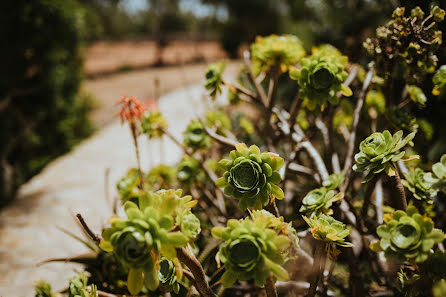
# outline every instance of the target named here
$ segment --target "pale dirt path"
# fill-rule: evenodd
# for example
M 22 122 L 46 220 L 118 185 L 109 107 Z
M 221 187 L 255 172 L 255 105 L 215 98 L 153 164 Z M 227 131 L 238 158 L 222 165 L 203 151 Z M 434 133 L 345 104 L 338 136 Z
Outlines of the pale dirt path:
M 87 81 L 83 86 L 84 90 L 94 95 L 98 101 L 99 107 L 90 115 L 93 121 L 100 129 L 113 120 L 113 115 L 116 111 L 115 103 L 123 94 L 135 96 L 139 99 L 144 100 L 154 98 L 156 95 L 155 79 L 159 79 L 159 88 L 158 92 L 162 95 L 175 89 L 202 82 L 204 78 L 205 73 L 208 63 L 194 64 L 181 66 L 171 66 L 160 68 L 153 68 L 123 73 L 119 73 L 105 77 Z M 240 66 L 240 62 L 234 61 L 229 61 L 225 71 L 225 77 L 235 77 L 236 73 Z
M 55 226 L 61 226 L 77 234 L 81 234 L 74 221 L 72 215 L 78 212 L 82 214 L 93 230 L 98 231 L 107 218 L 111 215 L 111 208 L 106 202 L 104 192 L 104 171 L 110 167 L 110 192 L 115 195 L 115 183 L 130 167 L 135 166 L 134 152 L 128 127 L 121 125 L 116 118 L 109 125 L 81 144 L 72 152 L 55 160 L 38 175 L 21 187 L 19 196 L 11 205 L 0 211 L 0 297 L 33 296 L 33 285 L 36 280 L 44 279 L 50 282 L 55 290 L 63 289 L 77 268 L 73 265 L 55 263 L 36 266 L 40 261 L 54 257 L 64 257 L 80 254 L 86 251 L 84 246 L 59 231 Z M 103 123 L 107 123 L 117 107 L 109 107 L 124 93 L 142 98 L 150 96 L 152 88 L 150 80 L 154 74 L 149 70 L 122 74 L 87 82 L 86 89 L 93 93 L 104 105 L 101 111 Z M 164 113 L 173 134 L 179 137 L 189 121 L 197 113 L 201 114 L 211 105 L 202 103 L 209 99 L 204 97 L 204 91 L 200 84 L 174 91 L 162 97 L 159 103 L 160 110 Z M 148 168 L 162 161 L 167 164 L 174 164 L 180 160 L 182 153 L 169 139 L 164 139 L 162 144 L 158 141 L 148 142 L 145 136 L 140 136 L 143 169 Z M 167 69 L 157 73 L 166 84 L 166 90 L 175 85 L 171 80 L 181 79 L 184 73 L 179 73 L 179 69 Z M 194 80 L 191 73 L 199 72 L 205 66 L 199 66 L 195 71 L 187 71 L 186 81 L 190 82 Z

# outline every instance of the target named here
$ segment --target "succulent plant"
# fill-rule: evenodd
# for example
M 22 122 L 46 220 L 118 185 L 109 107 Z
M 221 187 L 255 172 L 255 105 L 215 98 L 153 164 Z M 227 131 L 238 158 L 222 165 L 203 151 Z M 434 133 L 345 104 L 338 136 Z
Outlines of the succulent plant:
M 198 160 L 192 157 L 186 156 L 185 155 L 178 165 L 177 170 L 177 178 L 179 182 L 183 185 L 188 185 L 192 184 L 196 181 L 200 174 L 200 164 Z
M 321 187 L 313 190 L 308 193 L 303 199 L 301 208 L 299 210 L 300 212 L 305 213 L 311 217 L 316 216 L 322 213 L 327 214 L 331 214 L 332 212 L 331 207 L 333 202 L 342 199 L 343 195 L 341 192 L 336 195 L 334 190 L 329 190 L 325 187 Z
M 322 53 L 317 54 L 314 54 L 308 58 L 303 58 L 300 63 L 302 65 L 300 69 L 295 68 L 290 71 L 290 77 L 294 80 L 296 80 L 301 88 L 300 91 L 300 95 L 305 98 L 304 105 L 310 110 L 319 109 L 326 105 L 327 100 L 333 104 L 338 104 L 339 99 L 336 93 L 340 92 L 345 96 L 351 96 L 352 92 L 350 88 L 342 83 L 347 78 L 348 74 L 344 69 L 345 65 L 344 61 L 338 57 L 334 56 L 326 55 Z
M 446 252 L 437 250 L 436 252 L 430 255 L 426 263 L 427 271 L 432 279 L 446 279 Z
M 34 288 L 35 290 L 35 297 L 55 297 L 56 295 L 52 293 L 52 288 L 50 284 L 44 281 L 40 281 L 38 282 L 37 282 Z
M 205 76 L 205 89 L 211 92 L 209 94 L 213 100 L 214 99 L 215 99 L 218 94 L 221 93 L 221 86 L 224 82 L 223 83 L 222 75 L 226 66 L 226 64 L 222 62 L 218 62 L 218 63 L 211 64 L 206 71 Z
M 70 280 L 68 290 L 68 297 L 98 297 L 98 294 L 95 285 L 87 286 L 88 279 L 86 275 L 83 273 L 80 274 L 75 276 Z
M 331 56 L 339 58 L 340 60 L 343 64 L 347 64 L 348 61 L 347 60 L 337 48 L 330 44 L 322 44 L 312 48 L 312 54 L 321 54 L 327 56 Z
M 159 164 L 151 169 L 145 177 L 145 181 L 152 190 L 156 190 L 168 188 L 171 188 L 175 180 L 176 171 L 173 167 L 163 164 Z
M 331 174 L 326 180 L 324 180 L 322 184 L 324 188 L 325 188 L 328 190 L 332 190 L 336 189 L 343 183 L 344 179 L 344 174 L 342 173 L 333 173 L 335 174 Z
M 426 174 L 421 168 L 417 168 L 411 170 L 408 174 L 404 174 L 406 180 L 402 180 L 402 184 L 413 193 L 413 195 L 416 199 L 421 200 L 427 201 L 429 203 L 433 203 L 432 199 L 435 193 L 432 189 L 432 184 L 425 179 Z
M 164 131 L 162 131 L 168 127 L 168 126 L 167 122 L 161 112 L 157 111 L 150 111 L 149 113 L 144 116 L 141 122 L 141 128 L 143 132 L 143 133 L 147 135 L 149 139 L 156 138 L 158 138 L 164 135 Z
M 432 189 L 437 191 L 441 191 L 446 194 L 446 154 L 445 154 L 441 157 L 440 162 L 435 163 L 432 167 L 432 173 L 427 173 L 425 177 L 427 181 L 428 182 L 432 184 Z
M 236 150 L 231 151 L 229 155 L 230 159 L 223 159 L 218 163 L 226 169 L 226 171 L 223 176 L 217 180 L 217 187 L 224 187 L 224 191 L 226 195 L 231 196 L 239 200 L 239 208 L 242 210 L 252 207 L 259 209 L 267 205 L 272 198 L 283 199 L 285 194 L 277 185 L 281 180 L 281 176 L 277 171 L 283 166 L 284 160 L 275 154 L 267 152 L 261 154 L 258 147 L 253 145 L 248 148 L 244 143 L 240 143 L 236 146 Z
M 386 100 L 383 93 L 381 91 L 377 90 L 369 90 L 366 95 L 365 102 L 366 108 L 368 109 L 370 117 L 374 119 L 376 119 L 377 118 L 379 114 L 384 114 L 386 110 Z
M 397 107 L 393 107 L 386 109 L 385 114 L 385 115 L 387 119 L 395 128 L 400 129 L 401 129 L 412 132 L 417 130 L 418 128 L 417 120 L 414 116 L 404 109 Z
M 433 80 L 434 87 L 432 91 L 432 94 L 437 96 L 439 95 L 443 96 L 446 95 L 446 65 L 442 65 L 436 72 L 434 76 L 433 75 Z
M 410 133 L 402 140 L 403 132 L 400 130 L 393 135 L 386 129 L 383 133 L 375 132 L 360 143 L 360 152 L 355 155 L 356 164 L 353 165 L 353 170 L 358 172 L 369 171 L 363 182 L 366 182 L 372 179 L 374 175 L 385 170 L 389 174 L 391 174 L 391 170 L 394 170 L 392 163 L 401 159 L 404 155 L 406 151 L 398 152 L 401 149 L 414 138 L 415 132 Z
M 184 140 L 184 144 L 188 147 L 192 148 L 194 150 L 205 149 L 209 147 L 211 143 L 211 139 L 210 138 L 206 133 L 202 124 L 199 120 L 192 120 L 186 128 L 186 129 L 183 133 Z
M 122 177 L 118 182 L 116 186 L 122 203 L 124 203 L 127 201 L 133 200 L 137 199 L 140 193 L 140 189 L 138 187 L 140 183 L 140 178 L 138 169 L 134 168 L 131 168 L 126 174 L 126 176 Z
M 398 210 L 391 215 L 385 217 L 385 224 L 377 227 L 377 235 L 381 238 L 379 242 L 372 243 L 371 248 L 375 251 L 384 251 L 386 257 L 394 258 L 400 261 L 408 260 L 417 262 L 418 263 L 426 261 L 434 245 L 444 241 L 444 235 L 441 230 L 433 228 L 433 221 L 429 218 L 418 213 L 418 210 L 413 206 L 409 206 L 406 211 Z
M 433 297 L 441 297 L 446 296 L 446 280 L 444 279 L 438 280 L 440 281 L 435 282 L 432 288 L 432 291 Z
M 230 132 L 231 128 L 231 122 L 229 118 L 225 112 L 224 112 L 216 110 L 212 111 L 209 111 L 206 113 L 204 122 L 206 126 L 210 127 L 215 129 L 216 133 L 221 135 L 226 136 L 229 130 Z
M 139 206 L 132 202 L 127 202 L 124 206 L 128 219 L 112 217 L 110 227 L 103 232 L 103 238 L 99 246 L 105 251 L 113 252 L 123 265 L 129 269 L 127 285 L 130 292 L 135 296 L 142 288 L 143 284 L 150 290 L 154 290 L 159 286 L 157 258 L 159 254 L 171 260 L 176 257 L 176 248 L 183 247 L 200 232 L 200 225 L 198 219 L 193 220 L 194 216 L 190 209 L 197 203 L 189 196 L 181 197 L 182 190 L 162 190 L 155 193 L 147 193 L 139 196 Z
M 173 292 L 178 295 L 180 288 L 180 286 L 178 282 L 176 270 L 175 265 L 172 261 L 168 259 L 163 257 L 159 262 L 160 269 L 158 273 L 158 277 L 160 282 L 160 284 L 163 288 L 169 292 Z
M 345 237 L 346 237 L 350 234 L 350 230 L 342 222 L 338 221 L 330 216 L 323 214 L 321 214 L 312 218 L 308 218 L 304 215 L 303 218 L 310 227 L 312 234 L 315 239 L 320 240 L 326 243 L 335 245 L 343 247 L 352 247 L 353 244 L 345 241 Z
M 227 223 L 227 227 L 215 227 L 211 230 L 213 236 L 224 241 L 219 250 L 218 257 L 225 266 L 225 272 L 221 278 L 222 284 L 226 287 L 231 286 L 237 280 L 249 280 L 253 279 L 258 286 L 263 286 L 267 277 L 271 274 L 277 279 L 284 281 L 288 279 L 288 273 L 282 266 L 287 259 L 286 254 L 287 250 L 290 245 L 290 237 L 287 231 L 293 228 L 288 224 L 283 223 L 283 219 L 276 218 L 271 214 L 265 211 L 254 211 L 251 218 L 247 218 L 239 220 L 230 219 Z
M 427 98 L 422 89 L 414 85 L 408 85 L 407 87 L 406 85 L 407 92 L 408 90 L 409 98 L 415 103 L 417 103 L 420 107 L 424 107 L 427 101 Z
M 434 71 L 438 59 L 435 54 L 442 41 L 442 35 L 440 30 L 438 30 L 438 23 L 443 20 L 443 11 L 438 7 L 433 7 L 431 11 L 431 16 L 425 17 L 424 12 L 418 7 L 411 10 L 410 16 L 405 16 L 405 8 L 401 7 L 396 9 L 393 13 L 392 19 L 384 26 L 378 27 L 376 31 L 376 37 L 372 39 L 368 38 L 364 44 L 364 46 L 368 52 L 375 60 L 378 73 L 386 78 L 391 77 L 408 80 L 410 82 L 419 82 L 424 78 L 426 74 Z
M 259 71 L 267 71 L 271 69 L 275 66 L 277 66 L 281 72 L 287 72 L 291 66 L 292 66 L 305 56 L 305 50 L 300 40 L 295 35 L 282 35 L 280 36 L 274 35 L 263 37 L 257 37 L 255 42 L 251 47 L 251 55 L 255 66 Z

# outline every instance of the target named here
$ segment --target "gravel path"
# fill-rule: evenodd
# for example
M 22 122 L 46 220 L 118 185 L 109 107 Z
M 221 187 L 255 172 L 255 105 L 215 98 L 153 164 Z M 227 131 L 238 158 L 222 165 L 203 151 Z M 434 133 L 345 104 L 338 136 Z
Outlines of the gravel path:
M 81 213 L 94 231 L 100 230 L 103 223 L 111 214 L 111 208 L 105 197 L 104 182 L 105 171 L 109 167 L 109 192 L 116 196 L 114 184 L 131 167 L 136 165 L 129 129 L 115 120 L 95 135 L 81 144 L 72 152 L 54 161 L 39 174 L 21 188 L 18 199 L 0 212 L 0 297 L 20 296 L 33 296 L 33 282 L 43 279 L 49 281 L 55 290 L 61 290 L 67 285 L 67 281 L 79 267 L 62 263 L 54 263 L 37 266 L 39 262 L 52 257 L 63 257 L 77 255 L 86 251 L 85 247 L 58 230 L 57 225 L 78 234 L 82 234 L 73 218 L 74 214 Z M 104 126 L 109 120 L 105 120 L 105 115 L 111 116 L 117 110 L 108 106 L 115 102 L 121 94 L 135 95 L 139 98 L 150 95 L 150 73 L 128 73 L 86 83 L 86 89 L 98 97 L 105 107 L 100 111 Z M 204 104 L 204 90 L 198 84 L 166 94 L 160 99 L 159 107 L 164 113 L 173 134 L 179 137 L 190 119 L 197 113 L 201 115 L 210 104 Z M 162 143 L 156 140 L 149 143 L 145 137 L 140 136 L 143 169 L 147 169 L 159 163 L 173 164 L 179 161 L 182 155 L 181 151 L 168 139 L 164 139 Z

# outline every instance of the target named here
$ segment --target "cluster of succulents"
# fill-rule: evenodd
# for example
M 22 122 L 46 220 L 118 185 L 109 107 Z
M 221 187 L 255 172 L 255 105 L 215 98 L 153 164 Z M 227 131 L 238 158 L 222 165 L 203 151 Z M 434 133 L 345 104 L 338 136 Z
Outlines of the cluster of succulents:
M 384 251 L 386 257 L 393 258 L 400 261 L 414 261 L 418 263 L 426 261 L 434 245 L 444 241 L 445 235 L 441 230 L 433 228 L 433 221 L 429 218 L 420 214 L 414 206 L 409 206 L 406 211 L 398 210 L 391 215 L 385 217 L 385 224 L 377 227 L 377 233 L 380 238 L 379 242 L 372 243 L 371 248 L 375 251 Z
M 417 119 L 410 113 L 407 110 L 396 107 L 392 107 L 387 109 L 386 108 L 385 115 L 387 119 L 392 125 L 393 126 L 398 129 L 402 129 L 406 131 L 411 131 L 409 132 L 417 131 L 418 128 Z
M 228 131 L 231 131 L 231 122 L 229 118 L 226 113 L 225 113 L 221 111 L 215 110 L 213 111 L 209 111 L 206 113 L 204 121 L 205 125 L 211 128 L 214 128 L 216 133 L 225 136 L 227 135 Z
M 446 154 L 441 157 L 440 162 L 435 163 L 432 167 L 432 173 L 427 173 L 425 177 L 426 180 L 432 184 L 432 189 L 436 191 L 440 191 L 444 193 L 446 193 Z
M 219 62 L 217 63 L 211 64 L 206 71 L 205 76 L 205 84 L 204 82 L 205 89 L 209 91 L 209 94 L 211 98 L 215 99 L 216 96 L 220 93 L 221 93 L 221 87 L 224 82 L 222 78 L 222 75 L 225 69 L 226 65 L 225 63 Z
M 195 182 L 198 178 L 200 174 L 200 162 L 196 159 L 192 157 L 186 156 L 185 155 L 178 165 L 177 170 L 177 180 L 183 185 L 189 185 Z
M 301 41 L 294 35 L 272 35 L 264 37 L 257 37 L 255 43 L 252 44 L 251 49 L 251 54 L 254 66 L 258 70 L 257 72 L 270 70 L 274 67 L 278 67 L 278 71 L 283 73 L 287 71 L 302 58 L 305 56 L 305 50 Z
M 207 135 L 202 123 L 198 120 L 192 120 L 186 128 L 186 129 L 183 133 L 183 138 L 184 144 L 188 147 L 192 148 L 194 151 L 208 148 L 211 144 L 211 138 Z
M 329 190 L 325 187 L 321 187 L 311 191 L 304 197 L 302 201 L 302 205 L 299 211 L 306 214 L 310 216 L 310 217 L 317 216 L 322 213 L 325 214 L 331 214 L 332 212 L 331 207 L 334 202 L 342 199 L 343 195 L 341 192 L 336 195 L 334 190 Z
M 171 260 L 176 258 L 176 248 L 185 247 L 200 231 L 199 220 L 192 214 L 191 209 L 196 203 L 191 196 L 181 197 L 182 190 L 162 190 L 155 193 L 147 193 L 139 196 L 138 205 L 132 202 L 127 202 L 124 206 L 128 218 L 111 217 L 111 227 L 104 230 L 100 246 L 104 251 L 113 252 L 123 265 L 129 269 L 127 285 L 129 291 L 134 295 L 139 294 L 144 284 L 148 290 L 155 290 L 159 284 L 158 273 L 159 267 L 157 258 L 161 255 Z
M 226 169 L 226 171 L 223 176 L 217 180 L 217 185 L 224 188 L 225 195 L 231 196 L 239 200 L 239 208 L 242 210 L 252 207 L 260 209 L 269 204 L 270 200 L 275 198 L 280 199 L 284 199 L 284 194 L 281 188 L 276 185 L 281 182 L 281 176 L 277 171 L 283 166 L 284 160 L 275 154 L 269 152 L 261 153 L 259 148 L 253 145 L 248 148 L 244 143 L 240 143 L 236 146 L 236 150 L 231 151 L 229 155 L 230 159 L 223 159 L 218 163 Z
M 180 285 L 178 281 L 177 275 L 177 271 L 173 262 L 173 261 L 163 257 L 159 262 L 160 270 L 159 268 L 158 276 L 160 283 L 160 284 L 165 290 L 169 292 L 173 292 L 178 295 L 180 289 Z
M 88 286 L 88 277 L 83 273 L 80 274 L 75 276 L 70 280 L 68 290 L 68 297 L 98 297 L 98 293 L 95 285 Z
M 436 72 L 434 76 L 433 77 L 433 81 L 434 87 L 432 91 L 432 94 L 438 96 L 444 96 L 446 93 L 446 65 L 442 65 Z
M 141 128 L 143 133 L 147 135 L 149 139 L 156 138 L 158 138 L 164 135 L 164 131 L 168 126 L 167 122 L 161 112 L 157 111 L 151 111 L 145 115 L 141 121 Z
M 433 6 L 428 17 L 419 7 L 412 9 L 409 16 L 406 16 L 405 7 L 397 8 L 393 13 L 392 19 L 384 26 L 378 27 L 376 31 L 376 37 L 372 39 L 367 39 L 364 46 L 375 61 L 377 69 L 384 77 L 394 77 L 407 80 L 410 82 L 418 82 L 422 80 L 426 74 L 434 71 L 438 60 L 435 54 L 442 42 L 442 34 L 438 27 L 438 23 L 444 19 L 444 11 L 437 6 Z
M 425 179 L 426 174 L 423 170 L 419 168 L 415 168 L 408 173 L 404 175 L 405 179 L 406 180 L 402 180 L 402 184 L 411 192 L 416 199 L 421 200 L 427 201 L 429 203 L 433 203 L 432 199 L 436 192 L 432 188 L 432 183 Z
M 353 244 L 344 240 L 350 234 L 350 230 L 346 226 L 345 224 L 337 220 L 330 216 L 323 214 L 321 214 L 312 218 L 308 218 L 304 216 L 302 217 L 310 227 L 313 237 L 318 240 L 322 241 L 328 244 L 331 244 L 343 247 L 352 247 Z
M 369 171 L 363 182 L 366 182 L 372 179 L 374 175 L 383 171 L 386 170 L 387 173 L 391 175 L 390 171 L 395 169 L 391 163 L 401 160 L 405 154 L 405 151 L 398 152 L 415 137 L 415 132 L 412 132 L 403 139 L 403 133 L 401 130 L 397 132 L 392 136 L 388 129 L 383 132 L 375 132 L 360 143 L 360 152 L 356 154 L 354 158 L 356 162 L 353 167 L 353 170 L 358 172 Z
M 283 219 L 274 216 L 266 211 L 252 211 L 252 217 L 239 220 L 230 219 L 227 223 L 227 227 L 215 227 L 211 230 L 213 236 L 224 241 L 219 250 L 218 255 L 219 260 L 225 265 L 225 272 L 221 279 L 223 285 L 228 287 L 234 284 L 236 280 L 253 280 L 259 286 L 263 286 L 266 280 L 271 274 L 275 279 L 284 281 L 288 279 L 288 272 L 282 267 L 287 259 L 287 250 L 291 244 L 297 243 L 297 237 L 290 224 L 283 223 Z M 291 243 L 292 236 L 294 236 L 295 243 Z
M 347 78 L 348 74 L 345 70 L 345 65 L 341 59 L 336 56 L 324 55 L 323 52 L 314 54 L 307 58 L 303 58 L 300 63 L 302 68 L 293 68 L 290 72 L 290 76 L 292 79 L 297 81 L 300 87 L 300 95 L 305 101 L 305 106 L 310 110 L 320 109 L 327 104 L 327 101 L 333 104 L 338 104 L 339 100 L 338 93 L 340 92 L 345 96 L 351 96 L 352 92 L 350 88 L 342 83 Z

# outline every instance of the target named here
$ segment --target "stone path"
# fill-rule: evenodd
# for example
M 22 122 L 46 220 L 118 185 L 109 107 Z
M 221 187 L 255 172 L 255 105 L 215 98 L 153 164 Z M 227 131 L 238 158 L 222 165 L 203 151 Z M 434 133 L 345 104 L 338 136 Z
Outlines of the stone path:
M 12 297 L 33 296 L 33 282 L 44 279 L 50 282 L 55 290 L 61 290 L 66 286 L 67 282 L 79 267 L 62 263 L 54 263 L 37 266 L 39 262 L 52 257 L 64 257 L 80 254 L 86 251 L 85 247 L 56 228 L 60 226 L 77 234 L 81 234 L 73 217 L 77 212 L 81 213 L 93 230 L 99 231 L 103 223 L 111 214 L 111 207 L 105 198 L 104 181 L 105 171 L 109 167 L 110 193 L 115 194 L 115 183 L 128 169 L 136 164 L 129 130 L 126 125 L 123 126 L 116 120 L 95 135 L 78 146 L 73 152 L 54 161 L 41 173 L 22 187 L 18 198 L 9 206 L 0 212 L 0 297 Z M 164 113 L 173 134 L 180 137 L 183 130 L 191 118 L 209 108 L 210 104 L 204 104 L 204 91 L 201 86 L 196 85 L 172 92 L 161 98 L 159 108 Z M 158 141 L 148 142 L 145 136 L 140 136 L 143 169 L 146 169 L 162 161 L 167 164 L 173 164 L 179 161 L 182 155 L 181 151 L 168 139 L 164 139 L 162 144 Z M 108 88 L 102 87 L 108 93 L 112 92 L 112 102 L 121 94 L 125 92 L 129 95 L 134 95 L 130 90 L 117 92 L 119 86 L 110 84 Z

